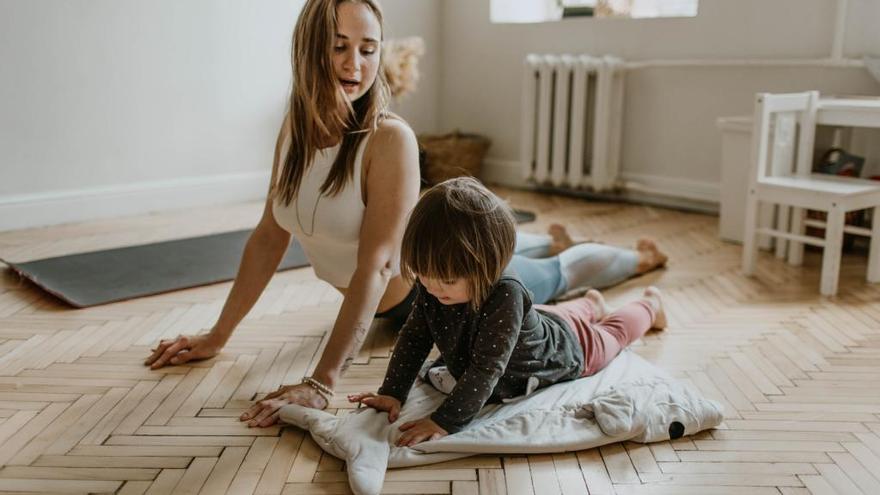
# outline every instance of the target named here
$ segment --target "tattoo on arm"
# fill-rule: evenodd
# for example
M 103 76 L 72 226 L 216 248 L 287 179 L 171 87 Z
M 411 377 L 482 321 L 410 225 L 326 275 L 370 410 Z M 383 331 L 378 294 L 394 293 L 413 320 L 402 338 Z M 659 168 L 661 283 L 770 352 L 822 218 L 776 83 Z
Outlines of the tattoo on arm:
M 341 367 L 341 372 L 344 373 L 350 367 L 353 362 L 354 358 L 350 355 L 351 356 L 346 357 Z
M 343 373 L 350 367 L 365 341 L 368 332 L 367 328 L 359 324 L 355 329 L 354 334 L 354 339 L 351 351 L 344 361 L 340 371 Z

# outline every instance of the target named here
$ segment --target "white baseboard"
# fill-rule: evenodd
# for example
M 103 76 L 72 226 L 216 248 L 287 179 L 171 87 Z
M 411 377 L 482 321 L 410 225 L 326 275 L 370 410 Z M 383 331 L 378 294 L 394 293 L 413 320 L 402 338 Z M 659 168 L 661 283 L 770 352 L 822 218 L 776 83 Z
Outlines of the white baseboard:
M 618 193 L 591 195 L 611 199 L 617 198 L 631 201 L 704 211 L 717 211 L 720 198 L 720 184 L 715 182 L 643 174 L 623 173 L 621 178 L 625 187 Z M 536 189 L 535 185 L 523 180 L 519 161 L 494 158 L 485 159 L 481 177 L 487 183 L 519 188 Z
M 681 178 L 676 178 L 643 174 L 622 173 L 625 191 L 642 192 L 654 195 L 699 201 L 709 203 L 720 203 L 720 187 L 719 183 Z
M 4 231 L 148 213 L 152 212 L 255 200 L 265 198 L 269 181 L 269 171 L 184 178 L 171 180 L 99 187 L 75 190 L 67 190 L 11 196 L 0 196 L 0 231 Z

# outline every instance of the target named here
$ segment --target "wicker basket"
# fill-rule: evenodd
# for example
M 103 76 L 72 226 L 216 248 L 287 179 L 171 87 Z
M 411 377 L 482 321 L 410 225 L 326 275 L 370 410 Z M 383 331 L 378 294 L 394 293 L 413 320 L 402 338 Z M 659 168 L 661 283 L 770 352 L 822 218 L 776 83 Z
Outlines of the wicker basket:
M 428 183 L 433 185 L 448 179 L 461 176 L 478 176 L 481 168 L 483 159 L 490 145 L 490 141 L 482 136 L 471 134 L 463 134 L 456 131 L 450 134 L 438 135 L 421 135 L 418 140 L 425 152 L 426 158 L 424 174 Z

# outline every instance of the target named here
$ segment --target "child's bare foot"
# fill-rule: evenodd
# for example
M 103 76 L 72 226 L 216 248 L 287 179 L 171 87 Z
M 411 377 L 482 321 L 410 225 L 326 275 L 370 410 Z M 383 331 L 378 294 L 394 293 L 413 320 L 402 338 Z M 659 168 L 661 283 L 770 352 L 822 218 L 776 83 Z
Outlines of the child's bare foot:
M 589 290 L 584 296 L 589 302 L 593 309 L 594 321 L 602 320 L 610 311 L 602 294 L 597 290 Z
M 639 254 L 639 262 L 637 268 L 637 274 L 645 273 L 659 267 L 664 266 L 668 259 L 668 256 L 661 252 L 654 241 L 650 239 L 643 238 L 638 240 L 636 247 Z
M 554 223 L 549 226 L 548 233 L 552 238 L 552 242 L 549 249 L 549 253 L 552 257 L 567 249 L 575 244 L 564 226 L 560 224 Z
M 662 303 L 662 294 L 660 290 L 654 286 L 650 286 L 645 290 L 643 295 L 644 299 L 652 308 L 654 312 L 654 319 L 651 326 L 652 329 L 661 330 L 665 329 L 667 325 L 667 320 Z

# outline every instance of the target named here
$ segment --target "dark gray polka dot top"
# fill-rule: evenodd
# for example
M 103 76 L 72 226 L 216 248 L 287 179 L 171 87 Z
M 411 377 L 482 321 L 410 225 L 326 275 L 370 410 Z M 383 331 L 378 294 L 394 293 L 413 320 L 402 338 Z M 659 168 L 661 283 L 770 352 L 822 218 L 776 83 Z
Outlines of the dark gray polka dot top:
M 417 294 L 412 311 L 400 334 L 379 393 L 395 397 L 403 403 L 433 345 L 437 345 L 444 363 L 457 381 L 453 391 L 430 418 L 451 434 L 466 426 L 486 403 L 524 395 L 529 377 L 537 377 L 540 387 L 579 377 L 584 369 L 584 354 L 577 337 L 560 318 L 533 309 L 529 292 L 514 274 L 506 272 L 493 288 L 483 305 L 475 312 L 467 304 L 443 305 L 417 281 Z

